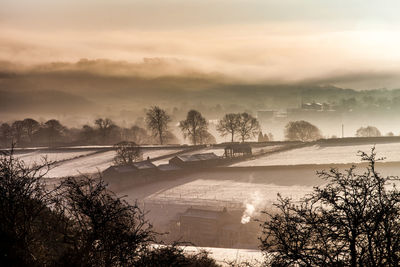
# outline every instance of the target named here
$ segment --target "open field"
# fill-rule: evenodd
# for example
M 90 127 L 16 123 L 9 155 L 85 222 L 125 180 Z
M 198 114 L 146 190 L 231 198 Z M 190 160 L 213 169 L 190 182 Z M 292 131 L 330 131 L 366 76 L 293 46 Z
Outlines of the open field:
M 16 154 L 16 157 L 22 160 L 26 163 L 28 164 L 39 163 L 41 162 L 45 159 L 50 162 L 58 161 L 62 161 L 76 158 L 91 154 L 97 152 L 97 150 L 93 150 L 73 151 L 67 151 L 63 152 L 55 151 L 45 151 L 37 150 L 39 151 L 27 152 L 29 153 Z
M 237 163 L 232 165 L 234 167 L 259 166 L 279 166 L 292 165 L 315 164 L 337 164 L 356 163 L 360 162 L 360 157 L 356 155 L 358 151 L 370 152 L 370 151 L 374 144 L 359 144 L 355 145 L 343 145 L 345 146 L 336 145 L 332 146 L 316 145 L 290 150 L 265 156 L 250 160 Z M 389 143 L 385 144 L 375 144 L 377 155 L 379 157 L 385 157 L 387 162 L 393 162 L 400 161 L 400 143 Z
M 249 263 L 255 266 L 260 266 L 264 258 L 262 253 L 260 250 L 248 249 L 238 249 L 224 248 L 204 247 L 200 247 L 188 246 L 184 247 L 184 251 L 190 253 L 197 253 L 202 250 L 209 252 L 209 255 L 216 260 L 217 263 L 223 266 L 230 266 L 227 262 L 233 262 L 237 264 L 244 263 Z
M 49 177 L 57 177 L 72 176 L 80 174 L 88 174 L 100 172 L 111 166 L 113 162 L 116 152 L 112 150 L 113 151 L 108 151 L 94 154 L 84 157 L 63 162 L 52 169 L 47 175 Z M 151 159 L 175 153 L 181 151 L 180 149 L 161 149 L 157 150 L 153 149 L 143 149 L 143 159 L 146 159 L 148 157 Z

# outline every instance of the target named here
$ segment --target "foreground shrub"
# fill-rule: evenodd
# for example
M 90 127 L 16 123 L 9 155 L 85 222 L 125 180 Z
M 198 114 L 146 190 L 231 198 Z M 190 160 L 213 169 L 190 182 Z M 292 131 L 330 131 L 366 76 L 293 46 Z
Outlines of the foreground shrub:
M 278 212 L 274 214 L 266 212 L 268 218 L 262 225 L 261 249 L 269 256 L 273 255 L 273 259 L 269 264 L 277 266 L 398 266 L 400 254 L 400 193 L 393 183 L 398 182 L 398 177 L 383 177 L 375 170 L 376 154 L 373 148 L 370 154 L 360 152 L 361 160 L 369 163 L 364 173 L 357 173 L 354 166 L 343 173 L 334 168 L 329 171 L 318 172 L 318 175 L 326 181 L 326 186 L 316 187 L 312 193 L 296 203 L 287 198 L 279 197 L 279 201 L 276 205 Z

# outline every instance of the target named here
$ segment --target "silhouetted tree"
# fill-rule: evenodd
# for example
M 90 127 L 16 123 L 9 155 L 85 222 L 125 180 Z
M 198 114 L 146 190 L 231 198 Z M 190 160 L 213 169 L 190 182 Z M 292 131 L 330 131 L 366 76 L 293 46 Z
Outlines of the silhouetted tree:
M 1 145 L 5 147 L 9 147 L 12 143 L 13 136 L 12 134 L 12 130 L 11 126 L 7 123 L 2 123 L 0 126 L 0 139 Z
M 116 151 L 116 155 L 114 158 L 114 163 L 117 165 L 121 165 L 132 164 L 132 163 L 142 159 L 142 154 L 141 149 L 137 144 L 133 142 L 124 141 L 114 145 L 114 147 Z
M 267 134 L 262 135 L 264 134 L 260 131 L 258 137 L 258 142 L 268 142 L 269 140 L 269 138 Z
M 206 120 L 201 114 L 201 113 L 195 110 L 190 110 L 187 115 L 186 120 L 181 121 L 179 125 L 182 131 L 185 138 L 189 137 L 194 145 L 198 144 L 202 138 L 203 140 L 202 135 L 203 135 L 207 132 L 208 124 Z
M 23 121 L 19 120 L 13 122 L 11 127 L 12 127 L 13 136 L 17 145 L 21 145 L 21 141 L 24 133 Z
M 89 125 L 84 125 L 81 130 L 80 139 L 84 141 L 86 143 L 93 143 L 96 138 L 96 133 L 94 128 Z
M 111 119 L 105 118 L 100 118 L 95 120 L 95 124 L 98 128 L 99 132 L 103 142 L 106 142 L 108 137 L 110 134 L 112 129 L 115 125 Z
M 275 204 L 278 211 L 274 213 L 264 212 L 269 216 L 262 225 L 261 249 L 267 253 L 272 253 L 274 259 L 271 265 L 280 266 L 398 266 L 400 254 L 400 192 L 392 184 L 399 181 L 399 177 L 383 177 L 375 170 L 376 154 L 373 148 L 371 154 L 360 152 L 361 159 L 369 163 L 365 173 L 356 172 L 355 166 L 341 173 L 336 167 L 326 171 L 317 172 L 319 176 L 327 182 L 324 186 L 315 188 L 313 192 L 299 201 L 295 202 L 288 198 L 279 197 L 279 202 Z
M 251 115 L 245 112 L 246 113 L 242 113 L 239 115 L 238 124 L 238 134 L 241 138 L 241 141 L 244 142 L 244 141 L 249 139 L 255 137 L 260 130 L 260 126 L 259 123 L 256 118 L 255 118 Z
M 365 127 L 361 127 L 357 130 L 356 135 L 358 137 L 377 137 L 381 136 L 381 133 L 376 127 L 372 126 L 369 126 Z
M 230 135 L 231 137 L 231 142 L 234 142 L 234 137 L 238 130 L 240 115 L 241 114 L 228 113 L 230 114 L 227 114 L 219 121 L 217 126 L 217 130 L 220 134 L 222 136 Z
M 50 164 L 45 160 L 41 163 L 36 163 L 30 166 L 13 157 L 13 149 L 11 152 L 5 153 L 0 156 L 0 261 L 2 266 L 43 266 L 46 262 L 47 257 L 52 257 L 49 251 L 53 251 L 50 242 L 46 242 L 49 235 L 47 226 L 52 222 L 45 219 L 48 218 L 48 207 L 52 202 L 51 193 L 45 185 L 42 179 L 46 174 L 50 168 Z
M 185 254 L 183 248 L 176 245 L 171 245 L 167 246 L 161 246 L 150 250 L 142 257 L 138 263 L 138 266 L 151 267 L 159 266 L 166 267 L 172 266 L 191 267 L 216 267 L 220 266 L 214 259 L 209 257 L 209 253 L 207 251 L 201 250 L 197 253 Z
M 58 120 L 52 119 L 44 123 L 45 131 L 48 137 L 49 144 L 52 145 L 61 138 L 64 133 L 66 129 Z
M 74 227 L 76 234 L 74 250 L 69 259 L 72 265 L 85 266 L 137 266 L 135 263 L 140 259 L 150 242 L 154 240 L 155 235 L 150 224 L 145 219 L 144 214 L 135 203 L 133 206 L 106 189 L 106 184 L 101 180 L 83 177 L 78 179 L 68 178 L 62 183 L 64 204 L 67 212 L 73 222 L 75 222 Z
M 322 138 L 322 136 L 320 130 L 314 125 L 306 121 L 290 121 L 285 127 L 285 137 L 287 140 L 294 141 L 304 141 L 302 142 L 313 141 Z
M 39 122 L 31 118 L 27 118 L 22 121 L 22 124 L 24 131 L 27 135 L 29 139 L 30 143 L 32 143 L 34 134 L 39 130 L 40 126 Z
M 160 144 L 164 144 L 165 139 L 167 136 L 168 128 L 168 124 L 171 120 L 169 115 L 166 112 L 166 111 L 157 106 L 154 106 L 147 111 L 146 116 L 146 123 L 148 128 L 154 135 L 155 136 L 159 138 L 159 140 Z

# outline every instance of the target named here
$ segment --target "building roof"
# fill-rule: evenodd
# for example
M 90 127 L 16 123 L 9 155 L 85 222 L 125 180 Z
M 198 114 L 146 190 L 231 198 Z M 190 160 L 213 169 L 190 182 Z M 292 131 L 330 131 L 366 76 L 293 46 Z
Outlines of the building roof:
M 179 170 L 183 169 L 181 168 L 180 167 L 173 164 L 160 164 L 162 165 L 158 165 L 157 168 L 162 171 L 171 171 Z
M 133 172 L 138 170 L 151 169 L 156 168 L 156 166 L 152 163 L 151 162 L 146 160 L 147 161 L 135 162 L 131 164 L 116 166 L 111 166 L 104 171 L 106 171 L 113 170 L 119 173 L 126 173 Z
M 156 167 L 153 163 L 148 160 L 144 160 L 146 161 L 136 162 L 135 162 L 132 164 L 135 168 L 140 169 L 149 169 L 156 168 Z
M 200 154 L 184 155 L 180 155 L 173 158 L 177 158 L 184 162 L 190 162 L 203 161 L 208 160 L 219 159 L 219 158 L 216 154 L 212 153 L 204 153 Z

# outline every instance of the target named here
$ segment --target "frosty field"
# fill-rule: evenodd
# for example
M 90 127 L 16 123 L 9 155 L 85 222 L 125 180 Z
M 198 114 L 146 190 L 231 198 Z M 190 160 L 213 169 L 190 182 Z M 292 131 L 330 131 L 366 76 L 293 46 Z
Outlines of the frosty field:
M 366 145 L 342 146 L 325 146 L 315 145 L 298 149 L 294 149 L 261 157 L 251 160 L 241 162 L 231 165 L 235 167 L 254 166 L 277 166 L 292 165 L 315 164 L 335 164 L 356 163 L 360 163 L 360 157 L 356 156 L 358 151 L 370 152 L 371 148 L 374 144 L 364 144 Z M 400 161 L 400 143 L 391 143 L 387 144 L 377 144 L 376 147 L 377 157 L 385 157 L 387 162 L 393 162 Z
M 115 150 L 108 150 L 112 147 L 104 146 L 92 146 L 88 147 L 71 147 L 64 149 L 58 149 L 54 150 L 46 149 L 32 149 L 32 151 L 16 153 L 15 157 L 22 160 L 27 164 L 42 163 L 45 158 L 49 162 L 56 162 L 46 177 L 57 177 L 72 176 L 82 174 L 88 174 L 100 172 L 112 165 L 115 154 Z M 151 148 L 143 148 L 143 159 L 151 158 L 151 159 L 176 153 L 181 151 L 184 149 L 172 148 L 163 148 L 157 149 Z
M 42 162 L 45 159 L 50 162 L 65 160 L 71 159 L 87 155 L 96 152 L 96 150 L 75 151 L 73 152 L 50 152 L 52 151 L 43 152 L 39 150 L 40 151 L 35 151 L 27 153 L 19 154 L 16 155 L 16 157 L 22 160 L 27 164 L 38 163 Z

